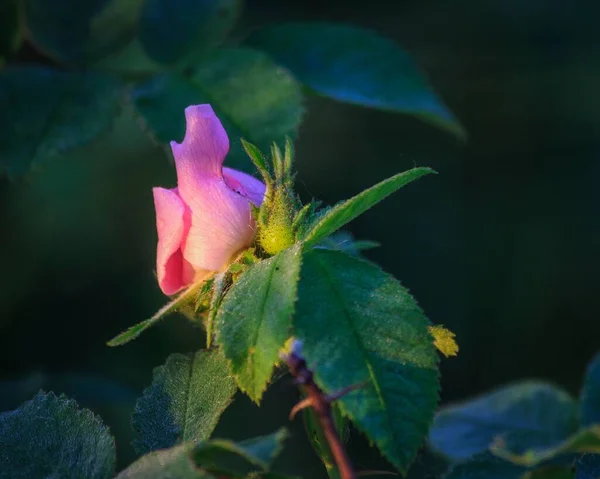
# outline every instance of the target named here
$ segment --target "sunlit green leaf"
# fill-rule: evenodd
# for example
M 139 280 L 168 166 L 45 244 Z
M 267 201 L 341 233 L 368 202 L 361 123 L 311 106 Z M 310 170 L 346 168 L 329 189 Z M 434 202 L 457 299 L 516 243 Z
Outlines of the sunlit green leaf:
M 581 421 L 582 425 L 600 424 L 600 354 L 599 352 L 590 363 L 587 370 L 581 395 Z
M 231 402 L 236 389 L 233 379 L 229 375 L 226 362 L 219 350 L 208 350 L 186 355 L 176 354 L 170 356 L 165 365 L 159 367 L 154 371 L 153 382 L 144 392 L 137 404 L 131 420 L 138 437 L 134 444 L 137 451 L 141 454 L 170 447 L 183 442 L 198 442 L 208 439 L 224 410 Z
M 372 31 L 341 24 L 319 23 L 290 23 L 268 27 L 251 34 L 248 44 L 267 51 L 278 62 L 285 66 L 302 82 L 315 92 L 340 101 L 412 115 L 461 137 L 465 137 L 465 131 L 455 117 L 440 100 L 408 54 L 398 45 Z
M 222 42 L 235 24 L 241 11 L 242 0 L 146 0 L 140 19 L 140 39 L 150 57 L 158 62 L 167 63 L 184 62 L 188 64 L 210 48 Z
M 286 135 L 293 136 L 300 123 L 303 111 L 301 94 L 297 83 L 285 70 L 276 66 L 265 54 L 249 49 L 238 48 L 217 50 L 197 64 L 189 75 L 173 73 L 157 75 L 135 88 L 132 94 L 133 102 L 150 130 L 159 142 L 182 141 L 185 130 L 184 109 L 193 104 L 210 103 L 227 131 L 230 139 L 231 148 L 226 161 L 231 166 L 250 171 L 251 163 L 243 149 L 240 141 L 241 137 L 267 150 L 273 141 L 283 144 Z
M 301 261 L 301 245 L 297 245 L 272 257 L 251 266 L 231 288 L 225 297 L 217 315 L 218 341 L 230 363 L 231 370 L 240 388 L 244 391 L 256 402 L 260 401 L 270 379 L 280 350 L 290 336 Z
M 75 402 L 66 398 L 40 392 L 32 399 L 16 410 L 0 414 L 0 478 L 13 479 L 54 478 L 68 479 L 73 478 L 106 479 L 113 477 L 115 465 L 115 445 L 108 429 L 99 418 L 88 410 L 80 409 Z
M 337 204 L 320 216 L 318 221 L 302 236 L 308 247 L 323 240 L 330 235 L 405 185 L 427 174 L 435 173 L 433 169 L 421 167 L 422 168 L 415 168 L 393 176 L 379 183 L 351 198 Z
M 577 430 L 577 404 L 568 393 L 554 386 L 540 382 L 528 381 L 507 386 L 459 404 L 449 406 L 444 408 L 437 414 L 428 439 L 433 448 L 454 460 L 464 460 L 486 450 L 493 444 L 500 445 L 516 454 L 522 454 L 529 450 L 551 448 L 561 443 Z
M 84 73 L 64 72 L 38 67 L 10 67 L 0 71 L 0 173 L 4 172 L 12 179 L 19 177 L 33 167 L 38 167 L 48 160 L 62 155 L 93 140 L 110 126 L 118 111 L 121 92 L 119 82 L 112 77 L 104 74 L 90 72 Z
M 428 330 L 429 322 L 413 298 L 401 284 L 374 265 L 337 251 L 315 249 L 304 255 L 296 309 L 294 336 L 302 341 L 304 354 L 309 365 L 313 366 L 317 383 L 329 394 L 350 386 L 363 386 L 340 399 L 341 409 L 400 471 L 406 471 L 422 443 L 429 427 L 438 401 L 438 379 L 437 354 Z

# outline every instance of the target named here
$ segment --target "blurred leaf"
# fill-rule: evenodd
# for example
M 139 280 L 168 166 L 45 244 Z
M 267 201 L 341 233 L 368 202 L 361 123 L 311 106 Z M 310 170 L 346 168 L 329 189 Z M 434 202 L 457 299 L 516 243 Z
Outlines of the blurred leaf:
M 64 154 L 91 141 L 110 126 L 119 109 L 120 85 L 113 77 L 98 73 L 63 72 L 37 67 L 10 67 L 0 71 L 0 169 L 13 179 L 26 173 L 30 168 L 39 166 L 47 160 Z
M 225 39 L 237 21 L 241 12 L 242 0 L 146 0 L 145 4 L 140 17 L 140 40 L 151 58 L 161 63 L 171 64 L 177 62 L 190 64 L 208 49 L 217 45 Z
M 248 394 L 254 402 L 259 402 L 271 377 L 275 363 L 279 360 L 279 351 L 290 337 L 301 262 L 301 245 L 296 245 L 276 255 L 253 265 L 234 283 L 225 297 L 217 315 L 218 342 L 229 362 L 231 371 L 235 378 L 240 389 Z
M 581 430 L 554 447 L 547 449 L 529 449 L 521 454 L 515 454 L 502 445 L 492 445 L 490 449 L 496 455 L 507 461 L 520 465 L 528 467 L 532 467 L 544 462 L 549 461 L 561 455 L 576 453 L 593 453 L 600 454 L 600 424 L 587 429 Z
M 134 41 L 138 27 L 138 20 L 142 6 L 144 5 L 144 0 L 109 0 L 101 12 L 92 18 L 86 49 L 84 53 L 87 59 L 91 61 L 99 60 L 108 56 Z
M 329 394 L 349 386 L 365 384 L 361 388 L 340 398 L 341 409 L 400 471 L 405 472 L 414 458 L 426 434 L 438 402 L 438 379 L 437 354 L 428 328 L 429 322 L 415 301 L 399 282 L 372 264 L 336 251 L 314 249 L 304 255 L 296 311 L 294 335 L 302 342 L 307 363 L 314 366 L 315 380 Z
M 87 410 L 80 409 L 73 400 L 69 400 L 64 396 L 58 397 L 51 393 L 40 393 L 16 410 L 0 414 L 0 478 L 27 479 L 42 477 L 99 479 L 113 477 L 115 465 L 115 445 L 108 429 L 97 416 Z
M 9 56 L 19 48 L 23 39 L 23 34 L 21 26 L 21 12 L 19 6 L 18 0 L 3 0 L 0 4 L 0 65 L 2 65 L 4 59 Z
M 347 200 L 341 202 L 325 212 L 320 216 L 318 222 L 311 227 L 304 235 L 304 241 L 308 247 L 314 245 L 333 233 L 405 185 L 427 174 L 434 173 L 433 169 L 421 167 L 422 168 L 415 168 L 393 176 L 367 189 L 355 196 Z
M 511 464 L 492 456 L 488 453 L 476 457 L 471 461 L 453 466 L 443 479 L 521 479 L 526 470 L 522 467 Z
M 60 62 L 80 65 L 96 61 L 129 42 L 134 37 L 138 13 L 143 0 L 60 0 L 56 1 L 40 0 L 24 0 L 28 33 L 31 41 L 39 51 Z
M 540 468 L 530 472 L 525 473 L 520 479 L 573 479 L 575 476 L 575 474 L 571 468 L 566 466 L 549 466 L 547 467 Z
M 191 451 L 194 446 L 190 443 L 186 443 L 169 449 L 153 452 L 140 458 L 117 476 L 116 479 L 217 479 L 216 477 L 195 465 L 191 457 Z
M 600 455 L 596 454 L 583 454 L 575 463 L 576 475 L 576 479 L 598 479 L 600 476 Z
M 227 131 L 231 145 L 228 159 L 229 165 L 248 170 L 250 162 L 241 145 L 241 136 L 266 150 L 274 140 L 283 144 L 286 135 L 293 135 L 299 125 L 303 111 L 301 94 L 297 83 L 286 71 L 276 66 L 265 54 L 250 49 L 220 49 L 207 56 L 188 77 L 174 73 L 158 75 L 134 89 L 132 95 L 135 106 L 147 123 L 149 128 L 159 142 L 182 141 L 185 130 L 184 108 L 195 104 L 210 103 Z
M 164 67 L 150 59 L 144 51 L 138 38 L 136 37 L 121 49 L 113 52 L 96 63 L 93 67 L 99 70 L 112 73 L 134 78 L 142 77 L 162 71 Z
M 254 471 L 268 471 L 271 465 L 282 449 L 284 440 L 289 436 L 285 428 L 269 435 L 254 438 L 237 443 L 228 440 L 216 439 L 199 444 L 192 453 L 195 462 L 200 466 L 217 475 L 225 474 L 237 477 L 244 477 Z
M 577 430 L 577 405 L 567 392 L 548 384 L 534 381 L 528 381 L 510 385 L 462 403 L 444 408 L 437 414 L 430 432 L 429 439 L 431 446 L 452 460 L 463 460 L 487 450 L 492 444 L 502 440 L 506 448 L 519 455 L 531 449 L 539 449 L 550 448 L 562 442 Z
M 581 395 L 581 423 L 585 426 L 593 424 L 600 424 L 600 353 L 598 353 L 589 364 L 584 381 L 583 389 Z
M 151 451 L 171 447 L 182 442 L 198 442 L 208 439 L 224 410 L 231 402 L 236 390 L 234 380 L 230 377 L 225 359 L 218 350 L 209 350 L 185 355 L 175 354 L 168 358 L 166 364 L 155 369 L 152 383 L 144 392 L 143 396 L 139 399 L 132 417 L 132 425 L 138 436 L 134 446 L 141 455 Z
M 392 41 L 372 31 L 347 25 L 323 23 L 292 23 L 264 28 L 252 34 L 248 40 L 249 45 L 265 50 L 278 62 L 284 65 L 302 82 L 316 93 L 344 102 L 412 115 L 463 138 L 467 135 L 462 126 L 438 97 L 407 53 Z

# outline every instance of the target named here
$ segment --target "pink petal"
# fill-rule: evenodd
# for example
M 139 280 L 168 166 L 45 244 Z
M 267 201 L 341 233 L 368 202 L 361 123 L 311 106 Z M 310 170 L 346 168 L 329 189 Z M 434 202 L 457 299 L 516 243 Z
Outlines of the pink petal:
M 264 185 L 253 177 L 230 169 L 223 170 L 222 164 L 229 148 L 229 141 L 225 130 L 209 105 L 197 105 L 186 108 L 185 112 L 187 125 L 184 140 L 181 144 L 172 142 L 171 147 L 175 158 L 178 180 L 179 196 L 190 212 L 189 228 L 182 246 L 183 260 L 189 262 L 196 271 L 221 271 L 237 252 L 250 245 L 253 239 L 255 226 L 250 207 L 250 201 L 260 204 L 264 195 Z
M 216 177 L 222 177 L 222 165 L 229 148 L 229 139 L 221 123 L 209 104 L 188 106 L 185 110 L 186 124 L 186 133 L 182 143 L 170 142 L 176 164 L 179 193 L 184 200 L 188 197 L 193 195 L 207 178 Z
M 250 245 L 254 236 L 255 223 L 251 213 L 249 200 L 229 188 L 223 178 L 205 181 L 189 203 L 191 214 L 191 223 L 183 251 L 183 257 L 196 268 L 213 271 L 219 271 L 227 264 L 238 251 Z
M 189 212 L 178 194 L 177 189 L 170 190 L 165 188 L 155 187 L 153 192 L 156 214 L 156 221 L 158 237 L 157 254 L 157 273 L 159 286 L 166 295 L 172 295 L 186 286 L 191 280 L 194 273 L 189 264 L 184 260 L 181 247 L 189 227 Z
M 252 176 L 230 168 L 225 167 L 223 170 L 223 175 L 227 186 L 236 192 L 247 198 L 256 206 L 260 206 L 262 203 L 264 198 L 266 187 L 261 181 Z

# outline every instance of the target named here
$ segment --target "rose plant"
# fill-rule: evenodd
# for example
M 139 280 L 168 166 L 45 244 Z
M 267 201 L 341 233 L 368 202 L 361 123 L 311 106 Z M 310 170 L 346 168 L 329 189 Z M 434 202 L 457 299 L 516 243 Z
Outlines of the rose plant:
M 225 0 L 99 0 L 89 1 L 6 0 L 0 10 L 0 171 L 6 180 L 15 181 L 88 144 L 109 145 L 104 135 L 126 118 L 173 157 L 177 180 L 175 185 L 147 187 L 149 204 L 154 200 L 157 236 L 156 278 L 167 304 L 152 317 L 134 325 L 108 342 L 110 347 L 124 345 L 173 312 L 184 313 L 204 347 L 188 354 L 174 353 L 157 369 L 130 416 L 137 459 L 117 473 L 115 440 L 100 416 L 65 396 L 41 391 L 17 408 L 0 413 L 0 478 L 147 478 L 164 479 L 285 478 L 276 459 L 290 435 L 284 427 L 270 434 L 236 441 L 221 437 L 216 430 L 238 390 L 263 409 L 265 391 L 282 377 L 295 379 L 285 384 L 302 392 L 289 415 L 303 414 L 305 431 L 328 477 L 348 479 L 363 475 L 407 473 L 420 452 L 418 467 L 432 456 L 444 466 L 434 474 L 449 479 L 589 479 L 598 477 L 600 450 L 600 363 L 597 356 L 590 364 L 579 400 L 557 387 L 536 380 L 513 384 L 464 403 L 438 409 L 440 385 L 439 359 L 459 352 L 452 331 L 430 322 L 406 287 L 363 256 L 362 250 L 374 244 L 354 239 L 341 228 L 402 187 L 435 171 L 419 166 L 386 179 L 351 198 L 326 208 L 314 199 L 304 204 L 294 189 L 294 139 L 305 112 L 304 94 L 308 91 L 340 102 L 406 114 L 465 140 L 465 131 L 402 48 L 372 31 L 354 26 L 321 22 L 268 25 L 252 31 L 236 30 L 244 2 Z M 351 443 L 360 433 L 387 462 L 386 471 L 365 471 L 352 454 Z M 57 389 L 44 378 L 34 377 L 7 390 Z

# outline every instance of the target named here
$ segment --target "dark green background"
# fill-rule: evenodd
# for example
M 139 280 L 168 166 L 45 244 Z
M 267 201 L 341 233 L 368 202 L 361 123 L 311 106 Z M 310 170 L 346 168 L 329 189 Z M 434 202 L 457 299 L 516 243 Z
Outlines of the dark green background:
M 600 346 L 600 191 L 596 184 L 600 178 L 600 31 L 597 26 L 598 9 L 577 1 L 465 0 L 457 3 L 441 0 L 338 2 L 250 0 L 238 35 L 263 24 L 288 20 L 339 20 L 374 29 L 398 41 L 412 54 L 443 99 L 470 133 L 465 145 L 445 133 L 407 117 L 345 105 L 309 95 L 308 111 L 297 141 L 298 190 L 306 198 L 313 196 L 330 203 L 350 196 L 380 180 L 414 166 L 431 166 L 441 173 L 412 184 L 349 225 L 356 237 L 380 241 L 383 246 L 366 254 L 410 288 L 433 322 L 443 324 L 456 332 L 461 354 L 442 363 L 443 401 L 459 399 L 512 380 L 533 376 L 551 380 L 577 394 L 585 365 Z M 109 349 L 104 343 L 126 327 L 147 317 L 165 302 L 153 275 L 156 241 L 151 186 L 174 186 L 174 170 L 163 151 L 147 139 L 127 112 L 111 131 L 75 154 L 59 159 L 15 186 L 0 179 L 0 265 L 0 380 L 16 380 L 37 371 L 50 375 L 73 373 L 110 380 L 133 393 L 120 396 L 124 409 L 107 413 L 118 438 L 121 463 L 131 460 L 124 412 L 135 395 L 150 382 L 151 370 L 173 352 L 197 349 L 203 338 L 182 319 L 170 319 L 123 348 Z M 227 415 L 221 433 L 241 437 L 272 430 L 285 422 L 296 391 L 284 377 L 267 397 L 270 421 L 260 417 L 242 397 Z M 298 432 L 293 443 L 301 448 L 287 468 L 304 467 L 308 478 L 318 476 L 318 463 L 305 464 L 306 449 Z M 99 401 L 91 386 L 77 383 L 78 392 Z M 12 385 L 4 390 L 16 396 L 19 389 Z M 358 455 L 363 444 L 353 442 Z

